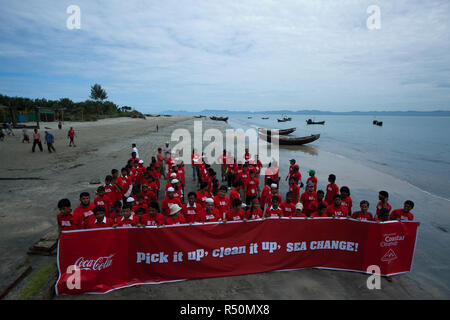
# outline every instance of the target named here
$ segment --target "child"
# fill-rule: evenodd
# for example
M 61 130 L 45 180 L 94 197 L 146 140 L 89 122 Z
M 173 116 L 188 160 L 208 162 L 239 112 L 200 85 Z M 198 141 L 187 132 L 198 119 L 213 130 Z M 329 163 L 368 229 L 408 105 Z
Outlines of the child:
M 334 197 L 334 203 L 331 205 L 327 207 L 326 212 L 329 217 L 347 217 L 348 215 L 348 211 L 347 207 L 341 205 L 342 202 L 341 197 L 338 193 Z
M 157 201 L 156 193 L 152 190 L 151 191 L 149 187 L 147 184 L 143 184 L 142 186 L 142 190 L 141 194 L 142 194 L 144 198 L 144 201 L 148 206 L 151 202 L 156 201 Z
M 136 216 L 137 216 L 138 220 L 137 227 L 144 227 L 145 225 L 144 216 L 146 213 L 144 208 L 140 207 L 134 211 Z
M 196 199 L 197 197 L 197 203 L 198 203 L 203 207 L 205 207 L 205 203 L 206 199 L 211 198 L 211 195 L 208 190 L 208 183 L 206 182 L 202 182 L 200 186 L 200 188 L 197 192 Z
M 122 213 L 122 217 L 118 219 L 117 225 L 120 227 L 134 227 L 138 225 L 139 224 L 139 220 L 137 216 L 136 215 L 132 215 L 132 206 L 128 203 L 123 206 Z
M 318 206 L 320 203 L 324 204 L 325 208 L 328 206 L 328 203 L 323 200 L 325 195 L 324 191 L 322 190 L 318 190 L 316 194 L 317 194 L 317 199 L 316 201 L 312 201 L 309 203 L 308 212 L 315 212 L 318 210 Z
M 192 223 L 197 221 L 198 220 L 198 216 L 203 209 L 201 205 L 195 202 L 197 201 L 196 194 L 195 192 L 190 192 L 188 195 L 188 203 L 184 204 L 182 207 L 182 213 L 186 221 L 186 223 Z
M 224 218 L 223 221 L 231 221 L 246 220 L 244 215 L 244 211 L 242 208 L 242 201 L 239 199 L 234 199 L 231 203 L 232 207 L 233 208 L 229 210 L 224 214 Z
M 317 189 L 318 180 L 315 176 L 316 173 L 315 170 L 311 170 L 308 172 L 310 177 L 307 180 L 307 185 L 310 181 L 311 182 L 314 184 L 314 191 L 318 190 Z
M 269 178 L 268 177 L 268 181 L 270 184 L 265 185 L 261 193 L 261 199 L 260 197 L 261 202 L 260 204 L 263 211 L 268 201 L 269 203 L 268 198 L 269 198 L 271 189 L 270 186 L 272 184 L 272 180 Z
M 317 207 L 317 211 L 314 212 L 310 214 L 310 217 L 328 217 L 327 210 L 327 206 L 323 203 L 319 203 Z
M 184 224 L 186 221 L 184 217 L 181 213 L 182 208 L 177 204 L 176 203 L 171 205 L 169 210 L 170 210 L 169 214 L 166 220 L 166 225 Z
M 325 200 L 326 203 L 331 204 L 334 200 L 334 196 L 338 194 L 339 194 L 339 187 L 335 184 L 336 178 L 337 177 L 333 174 L 330 174 L 328 178 L 329 185 L 328 183 L 326 191 L 327 189 Z
M 265 217 L 282 217 L 283 215 L 283 211 L 279 206 L 280 200 L 279 195 L 273 195 L 271 199 L 271 205 L 266 211 Z
M 295 216 L 296 208 L 296 206 L 294 202 L 293 201 L 293 193 L 291 192 L 287 192 L 286 197 L 286 201 L 281 203 L 280 207 L 282 211 L 282 214 L 284 217 L 288 217 Z
M 231 203 L 230 199 L 226 196 L 227 188 L 226 186 L 222 185 L 219 190 L 219 191 L 218 195 L 213 198 L 215 207 L 218 209 L 220 217 L 224 220 L 225 218 L 226 213 L 229 209 L 230 211 Z M 237 200 L 239 199 L 234 199 Z
M 105 195 L 105 187 L 101 186 L 100 185 L 97 189 L 97 197 L 94 198 L 94 202 L 93 202 L 95 206 L 103 206 L 105 209 L 105 213 L 108 218 L 109 216 L 110 210 L 110 206 L 111 206 L 109 198 L 108 199 Z
M 414 216 L 412 212 L 410 212 L 414 207 L 414 202 L 410 200 L 404 201 L 404 205 L 403 209 L 394 209 L 390 215 L 390 219 L 392 220 L 396 220 L 403 221 L 407 220 L 411 221 L 414 220 Z
M 231 190 L 230 195 L 230 201 L 233 201 L 235 199 L 241 199 L 240 192 L 240 191 L 243 187 L 243 185 L 242 181 L 239 180 L 235 183 L 235 187 Z
M 159 206 L 157 202 L 154 201 L 149 204 L 149 212 L 148 214 L 144 214 L 142 220 L 144 226 L 160 226 L 165 224 L 165 217 L 160 213 L 159 212 Z
M 87 226 L 85 224 L 87 220 L 93 213 L 93 209 L 96 207 L 95 206 L 94 204 L 90 202 L 90 194 L 87 192 L 82 192 L 80 195 L 80 205 L 73 211 L 74 219 L 76 220 L 76 224 L 81 228 L 83 228 Z
M 144 197 L 142 194 L 138 194 L 136 197 L 136 202 L 133 208 L 133 210 L 136 214 L 138 209 L 139 210 L 141 207 L 144 211 L 143 214 L 147 214 L 149 213 L 149 209 Z
M 380 211 L 382 208 L 386 208 L 388 210 L 388 214 L 392 209 L 392 208 L 390 204 L 388 202 L 389 196 L 388 192 L 384 191 L 380 191 L 379 194 L 379 200 L 380 200 L 377 205 L 376 211 L 376 215 L 378 219 L 379 217 Z
M 255 219 L 259 219 L 263 218 L 263 212 L 261 208 L 260 207 L 260 203 L 258 199 L 254 199 L 251 204 L 250 208 L 247 210 L 246 215 L 246 219 L 251 220 Z
M 113 227 L 113 221 L 105 216 L 105 207 L 101 206 L 96 206 L 93 211 L 94 213 L 89 219 L 87 225 L 87 229 L 93 229 L 100 228 Z
M 279 201 L 278 202 L 279 206 L 282 202 L 282 198 L 281 195 L 278 194 L 278 185 L 274 183 L 270 185 L 271 189 L 269 197 L 268 195 L 267 204 L 267 208 L 271 206 L 272 206 L 272 200 L 274 196 L 278 197 Z
M 344 186 L 340 188 L 340 192 L 342 200 L 342 205 L 347 207 L 349 216 L 351 216 L 352 212 L 352 200 L 350 196 L 350 191 L 348 187 L 346 186 Z
M 58 230 L 58 234 L 60 234 L 62 230 L 63 231 L 74 230 L 79 229 L 79 226 L 74 218 L 74 216 L 72 212 L 71 204 L 69 199 L 61 199 L 58 203 L 58 209 L 61 211 L 57 214 Z
M 354 219 L 358 219 L 364 221 L 373 221 L 374 219 L 372 213 L 368 212 L 369 204 L 370 203 L 366 200 L 362 200 L 360 203 L 360 207 L 361 211 L 356 212 L 352 214 L 352 218 Z
M 295 216 L 298 217 L 308 217 L 303 211 L 302 213 L 303 209 L 303 204 L 301 202 L 297 202 L 299 203 L 296 203 L 295 208 Z
M 120 201 L 115 201 L 113 205 L 113 207 L 112 211 L 109 216 L 113 221 L 115 223 L 117 223 L 120 217 L 121 219 L 122 215 L 122 202 Z
M 289 180 L 289 191 L 292 192 L 294 197 L 293 202 L 295 203 L 299 202 L 300 198 L 300 185 L 299 187 L 297 183 L 296 185 L 295 178 L 293 177 L 292 176 Z
M 314 190 L 314 185 L 312 182 L 308 182 L 306 188 L 305 192 L 301 195 L 300 202 L 303 204 L 303 208 L 305 208 L 305 214 L 310 215 L 313 211 L 310 210 L 310 204 L 315 201 L 317 201 L 317 194 Z

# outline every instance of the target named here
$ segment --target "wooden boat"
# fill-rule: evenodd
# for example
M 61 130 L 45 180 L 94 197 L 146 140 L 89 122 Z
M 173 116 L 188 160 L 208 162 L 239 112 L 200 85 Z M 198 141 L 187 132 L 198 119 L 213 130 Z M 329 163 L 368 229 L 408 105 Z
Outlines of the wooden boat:
M 260 119 L 264 119 L 265 120 L 270 118 L 267 117 L 263 117 Z
M 373 123 L 375 125 L 382 126 L 383 124 L 383 122 L 381 121 L 374 120 Z
M 279 145 L 302 145 L 313 142 L 314 141 L 320 138 L 320 134 L 315 134 L 317 135 L 313 135 L 304 137 L 289 138 L 285 137 L 279 137 Z M 264 140 L 270 143 L 271 143 L 271 136 L 269 135 L 261 134 L 260 132 L 260 137 Z
M 252 119 L 252 117 L 248 117 L 248 119 Z
M 228 118 L 229 117 L 216 117 L 214 116 L 209 118 L 212 120 L 218 121 L 222 121 L 227 122 Z
M 288 129 L 279 129 L 278 132 L 279 135 L 287 135 L 297 130 L 295 129 L 297 128 L 292 128 Z M 268 129 L 258 128 L 258 131 L 262 134 L 264 134 L 271 135 L 271 131 L 273 130 Z
M 315 124 L 320 125 L 324 125 L 325 123 L 325 121 L 316 121 L 318 122 L 311 120 L 313 119 L 309 119 L 305 122 L 307 122 L 307 125 L 313 125 Z
M 288 115 L 284 114 L 282 119 L 277 119 L 279 123 L 280 122 L 285 122 L 290 121 L 293 119 L 291 118 L 286 116 Z

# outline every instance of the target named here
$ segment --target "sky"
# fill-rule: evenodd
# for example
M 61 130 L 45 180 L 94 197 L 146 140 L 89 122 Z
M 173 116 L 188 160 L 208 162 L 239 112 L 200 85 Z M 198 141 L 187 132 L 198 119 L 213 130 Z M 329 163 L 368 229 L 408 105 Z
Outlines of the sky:
M 279 0 L 146 0 L 109 1 L 45 0 L 0 0 L 0 94 L 33 98 L 59 99 L 67 97 L 77 102 L 89 99 L 91 85 L 98 83 L 107 91 L 109 100 L 121 106 L 127 105 L 145 113 L 156 113 L 166 110 L 200 111 L 204 109 L 239 111 L 289 110 L 362 111 L 450 110 L 450 1 L 446 0 Z M 80 9 L 80 29 L 69 29 L 67 7 L 77 5 Z M 380 9 L 380 29 L 368 28 L 367 21 L 373 21 L 373 11 L 367 9 L 374 5 Z

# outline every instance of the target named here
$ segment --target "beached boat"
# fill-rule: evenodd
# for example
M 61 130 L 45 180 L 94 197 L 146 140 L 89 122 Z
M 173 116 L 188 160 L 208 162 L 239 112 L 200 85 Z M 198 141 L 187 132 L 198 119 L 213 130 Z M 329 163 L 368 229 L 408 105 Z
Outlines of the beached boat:
M 270 118 L 267 117 L 263 117 L 260 119 L 264 119 L 265 120 Z
M 374 125 L 381 126 L 383 125 L 383 122 L 381 121 L 374 120 L 373 123 Z
M 317 135 L 314 135 L 303 137 L 290 138 L 279 136 L 279 145 L 302 145 L 313 142 L 314 141 L 320 138 L 320 134 L 315 134 Z M 270 143 L 271 141 L 271 136 L 260 133 L 260 137 L 264 140 Z
M 278 132 L 279 135 L 287 135 L 297 130 L 295 129 L 297 128 L 292 128 L 288 129 L 279 129 Z M 258 131 L 263 134 L 271 135 L 271 131 L 273 130 L 268 129 L 258 128 Z
M 311 120 L 313 119 L 308 119 L 307 121 L 306 119 L 307 125 L 324 125 L 325 123 L 325 121 L 316 121 L 318 122 Z
M 252 117 L 248 117 L 248 119 L 252 119 Z
M 214 116 L 209 118 L 212 120 L 218 121 L 222 121 L 227 122 L 228 118 L 229 117 L 216 117 Z

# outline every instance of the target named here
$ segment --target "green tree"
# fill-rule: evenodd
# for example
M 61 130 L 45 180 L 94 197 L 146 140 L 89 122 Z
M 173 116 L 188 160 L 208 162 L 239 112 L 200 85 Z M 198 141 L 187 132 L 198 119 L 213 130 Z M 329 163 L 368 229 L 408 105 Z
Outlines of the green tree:
M 106 91 L 98 84 L 96 84 L 91 87 L 91 93 L 90 98 L 96 101 L 102 101 L 108 98 Z

